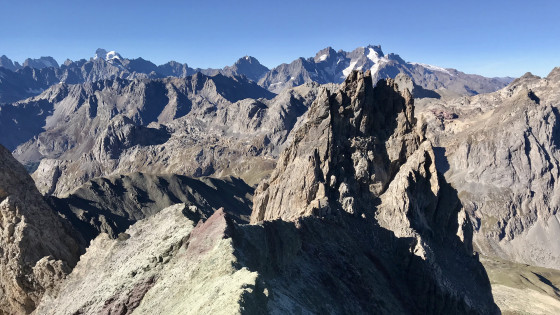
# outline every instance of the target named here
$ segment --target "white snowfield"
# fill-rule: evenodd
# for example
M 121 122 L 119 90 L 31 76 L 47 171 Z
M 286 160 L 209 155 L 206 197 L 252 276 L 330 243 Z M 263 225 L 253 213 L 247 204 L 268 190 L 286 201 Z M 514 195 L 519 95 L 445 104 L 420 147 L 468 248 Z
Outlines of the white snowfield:
M 419 65 L 429 70 L 434 71 L 442 72 L 452 75 L 447 69 L 440 67 L 432 65 L 421 63 L 409 62 L 409 64 L 415 65 Z

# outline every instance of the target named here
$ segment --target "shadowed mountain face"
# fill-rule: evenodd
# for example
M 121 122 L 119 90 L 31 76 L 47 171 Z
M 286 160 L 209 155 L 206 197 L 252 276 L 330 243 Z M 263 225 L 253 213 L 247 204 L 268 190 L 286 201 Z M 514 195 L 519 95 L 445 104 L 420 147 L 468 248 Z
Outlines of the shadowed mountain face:
M 241 180 L 232 177 L 226 179 L 206 178 L 195 179 L 183 176 L 173 175 L 152 175 L 140 173 L 97 178 L 88 182 L 65 198 L 48 197 L 47 201 L 73 225 L 81 234 L 86 245 L 101 233 L 107 233 L 111 238 L 115 238 L 132 224 L 155 214 L 162 209 L 178 203 L 183 203 L 200 212 L 201 218 L 207 218 L 215 211 L 221 207 L 226 207 L 228 211 L 237 222 L 248 222 L 252 205 L 250 198 L 254 190 Z

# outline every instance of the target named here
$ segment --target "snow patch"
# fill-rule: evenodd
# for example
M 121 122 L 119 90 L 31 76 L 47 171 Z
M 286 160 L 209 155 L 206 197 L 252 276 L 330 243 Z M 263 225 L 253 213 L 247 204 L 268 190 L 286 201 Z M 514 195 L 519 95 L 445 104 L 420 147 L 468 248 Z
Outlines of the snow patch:
M 27 93 L 39 94 L 43 92 L 45 90 L 43 89 L 36 89 L 28 88 L 27 91 Z
M 373 48 L 369 48 L 369 52 L 366 57 L 375 63 L 377 63 L 380 59 L 378 52 L 376 52 Z
M 378 59 L 370 69 L 372 73 L 372 74 L 376 74 L 381 66 L 381 65 L 385 64 L 389 62 L 389 60 L 385 55 L 384 57 L 378 58 Z
M 106 60 L 121 59 L 121 56 L 115 51 L 111 51 L 106 54 L 106 58 L 105 58 Z
M 344 77 L 347 77 L 352 71 L 356 65 L 358 61 L 356 60 L 354 61 L 352 61 L 348 67 L 342 71 Z
M 432 65 L 426 64 L 421 63 L 409 62 L 409 64 L 422 66 L 423 67 L 429 70 L 433 71 L 442 72 L 447 74 L 452 75 L 447 69 L 440 67 Z
M 324 54 L 322 55 L 318 58 L 319 62 L 324 61 L 326 60 L 328 56 L 327 54 Z
M 94 60 L 99 58 L 104 59 L 107 61 L 109 61 L 115 59 L 122 59 L 121 55 L 115 51 L 111 51 L 107 52 L 106 50 L 102 49 L 97 49 L 94 58 L 93 57 Z

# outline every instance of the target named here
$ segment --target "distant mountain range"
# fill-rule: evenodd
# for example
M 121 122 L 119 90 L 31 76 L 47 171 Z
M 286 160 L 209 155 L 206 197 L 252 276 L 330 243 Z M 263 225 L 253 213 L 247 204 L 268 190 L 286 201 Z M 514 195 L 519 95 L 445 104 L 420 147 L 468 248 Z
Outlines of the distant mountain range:
M 459 95 L 471 95 L 496 91 L 506 85 L 514 78 L 488 78 L 477 75 L 466 74 L 454 69 L 447 69 L 425 64 L 407 62 L 395 54 L 385 55 L 379 46 L 370 46 L 360 47 L 351 52 L 337 51 L 329 47 L 319 51 L 315 57 L 297 59 L 288 64 L 282 64 L 272 69 L 265 67 L 255 57 L 245 56 L 236 61 L 234 65 L 218 69 L 191 68 L 188 64 L 171 61 L 162 65 L 157 65 L 142 58 L 130 59 L 123 57 L 117 52 L 97 49 L 94 56 L 88 60 L 84 59 L 74 61 L 67 59 L 61 66 L 51 57 L 42 57 L 38 59 L 26 59 L 22 65 L 9 59 L 4 55 L 0 57 L 0 103 L 9 103 L 37 95 L 52 85 L 59 83 L 73 84 L 118 78 L 128 79 L 143 78 L 187 77 L 198 72 L 208 75 L 222 74 L 226 76 L 244 76 L 272 92 L 277 93 L 288 88 L 311 82 L 340 84 L 352 70 L 371 70 L 374 79 L 393 78 L 399 73 L 406 73 L 420 87 L 435 91 L 440 95 L 444 94 Z

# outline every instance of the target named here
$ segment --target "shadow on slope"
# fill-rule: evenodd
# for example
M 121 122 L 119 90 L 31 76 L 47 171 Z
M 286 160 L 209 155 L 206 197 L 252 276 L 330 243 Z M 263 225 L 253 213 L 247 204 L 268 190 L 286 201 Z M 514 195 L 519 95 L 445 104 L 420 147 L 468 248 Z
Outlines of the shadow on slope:
M 340 216 L 324 218 L 310 217 L 303 218 L 294 223 L 278 220 L 265 222 L 261 225 L 235 225 L 232 236 L 241 266 L 260 273 L 260 284 L 255 290 L 257 296 L 259 288 L 265 304 L 254 308 L 287 313 L 348 314 L 453 314 L 499 313 L 491 299 L 489 280 L 477 257 L 458 250 L 452 255 L 434 251 L 438 267 L 411 252 L 417 241 L 414 237 L 398 237 L 391 231 L 383 228 L 371 220 L 363 219 L 340 212 Z M 458 236 L 431 241 L 461 245 Z M 439 280 L 444 277 L 448 287 L 443 289 Z
M 121 175 L 97 178 L 90 181 L 65 198 L 48 197 L 49 203 L 71 222 L 75 229 L 81 232 L 85 245 L 100 233 L 107 233 L 111 238 L 115 238 L 135 222 L 150 216 L 171 205 L 178 203 L 185 203 L 190 206 L 197 207 L 207 218 L 216 210 L 221 207 L 226 207 L 236 222 L 248 222 L 252 206 L 251 197 L 254 189 L 238 178 L 230 177 L 222 179 L 210 178 L 204 178 L 194 179 L 189 177 L 177 175 L 153 175 L 141 173 L 134 173 L 126 175 Z

